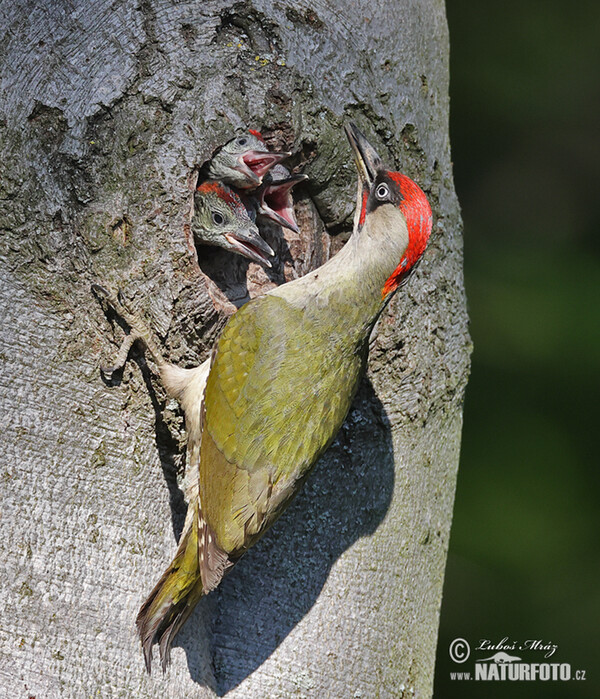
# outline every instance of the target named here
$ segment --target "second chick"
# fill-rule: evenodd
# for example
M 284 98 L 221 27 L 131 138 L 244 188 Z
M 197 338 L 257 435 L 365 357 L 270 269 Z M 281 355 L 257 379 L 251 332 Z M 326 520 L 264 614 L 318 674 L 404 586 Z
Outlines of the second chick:
M 194 212 L 191 222 L 191 229 L 196 243 L 218 246 L 241 255 L 267 267 L 272 267 L 268 258 L 274 255 L 273 249 L 260 237 L 258 229 L 239 196 L 229 187 L 218 182 L 206 181 L 198 187 L 194 195 Z

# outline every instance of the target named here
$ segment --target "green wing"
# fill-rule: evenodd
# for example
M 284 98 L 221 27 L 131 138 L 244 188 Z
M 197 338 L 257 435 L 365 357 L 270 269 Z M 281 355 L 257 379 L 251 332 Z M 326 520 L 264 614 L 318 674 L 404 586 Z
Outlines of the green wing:
M 230 319 L 219 341 L 205 392 L 205 416 L 200 458 L 200 499 L 203 516 L 216 537 L 218 546 L 233 557 L 241 555 L 279 515 L 301 484 L 313 465 L 335 436 L 347 413 L 357 385 L 363 361 L 362 351 L 345 343 L 338 319 L 324 321 L 329 314 L 309 313 L 292 306 L 278 296 L 268 295 L 247 304 Z

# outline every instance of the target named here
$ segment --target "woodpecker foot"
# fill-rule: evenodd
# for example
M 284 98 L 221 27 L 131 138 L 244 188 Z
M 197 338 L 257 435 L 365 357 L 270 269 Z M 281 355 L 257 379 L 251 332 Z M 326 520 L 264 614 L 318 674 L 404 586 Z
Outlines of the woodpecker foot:
M 143 339 L 136 333 L 131 333 L 126 335 L 119 349 L 112 366 L 101 366 L 100 369 L 106 380 L 111 381 L 115 373 L 121 371 L 124 367 L 127 361 L 130 349 L 137 340 Z
M 101 367 L 101 371 L 107 380 L 111 380 L 115 372 L 121 370 L 126 362 L 131 348 L 136 341 L 141 341 L 160 370 L 166 363 L 161 352 L 154 340 L 151 331 L 141 319 L 127 307 L 120 290 L 116 295 L 100 285 L 95 283 L 91 286 L 93 292 L 99 300 L 106 302 L 130 327 L 130 331 L 125 337 L 118 351 L 113 366 Z

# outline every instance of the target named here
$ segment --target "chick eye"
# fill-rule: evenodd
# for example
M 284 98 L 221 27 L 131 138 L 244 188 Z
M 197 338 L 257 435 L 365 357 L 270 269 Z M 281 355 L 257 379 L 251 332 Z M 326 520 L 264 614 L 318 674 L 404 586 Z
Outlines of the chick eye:
M 377 188 L 375 192 L 377 199 L 382 200 L 389 198 L 390 192 L 389 187 L 385 184 L 381 183 Z
M 220 225 L 224 223 L 224 218 L 222 214 L 218 212 L 213 212 L 212 214 L 212 218 L 213 222 L 217 225 Z
M 247 143 L 247 138 L 243 137 L 241 137 L 237 139 L 237 141 L 238 145 L 243 146 L 245 146 Z

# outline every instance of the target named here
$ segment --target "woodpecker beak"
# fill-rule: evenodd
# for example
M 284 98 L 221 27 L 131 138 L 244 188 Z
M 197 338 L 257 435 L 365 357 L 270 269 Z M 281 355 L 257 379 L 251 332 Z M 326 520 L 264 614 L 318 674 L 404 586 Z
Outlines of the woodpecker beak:
M 372 186 L 378 171 L 383 168 L 383 162 L 378 154 L 355 124 L 351 123 L 345 126 L 346 135 L 354 152 L 355 160 L 359 176 L 359 190 L 366 186 L 369 188 Z
M 297 174 L 283 180 L 267 183 L 260 192 L 259 205 L 259 213 L 271 219 L 280 225 L 298 233 L 300 232 L 295 217 L 293 205 L 293 200 L 290 193 L 293 186 L 309 178 L 303 174 Z
M 226 233 L 225 237 L 233 250 L 239 254 L 267 267 L 272 267 L 271 263 L 266 256 L 273 256 L 274 253 L 270 246 L 260 237 L 257 227 L 253 226 L 250 228 L 240 229 L 233 233 Z
M 238 159 L 238 170 L 248 176 L 257 186 L 261 183 L 264 176 L 273 166 L 291 155 L 291 153 L 286 152 L 274 153 L 266 151 L 259 151 L 254 150 L 243 153 Z

